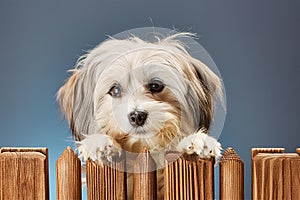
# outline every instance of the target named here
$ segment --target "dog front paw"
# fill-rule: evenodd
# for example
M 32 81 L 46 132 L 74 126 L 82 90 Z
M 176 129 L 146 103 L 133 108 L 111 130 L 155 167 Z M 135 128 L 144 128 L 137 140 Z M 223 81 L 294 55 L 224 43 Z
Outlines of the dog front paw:
M 201 131 L 200 131 L 196 133 L 188 136 L 182 139 L 178 145 L 177 148 L 178 151 L 183 153 L 192 154 L 196 153 L 201 158 L 209 158 L 213 157 L 217 158 L 222 155 L 221 154 L 221 144 L 214 138 L 206 134 Z
M 77 148 L 78 152 L 78 156 L 85 161 L 89 158 L 100 163 L 104 163 L 111 162 L 115 156 L 120 156 L 122 151 L 121 147 L 114 139 L 109 136 L 102 134 L 93 134 L 91 135 L 87 135 L 87 137 L 81 141 L 76 142 L 78 146 Z

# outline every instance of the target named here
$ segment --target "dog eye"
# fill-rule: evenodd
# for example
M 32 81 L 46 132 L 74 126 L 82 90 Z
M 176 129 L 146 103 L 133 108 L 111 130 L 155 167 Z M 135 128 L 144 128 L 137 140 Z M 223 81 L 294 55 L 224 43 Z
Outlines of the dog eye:
M 113 97 L 121 97 L 121 86 L 117 84 L 115 85 L 113 85 L 109 92 L 109 94 Z
M 157 80 L 154 80 L 149 83 L 147 85 L 148 88 L 151 93 L 157 93 L 161 92 L 164 88 L 165 87 L 163 83 L 161 81 Z

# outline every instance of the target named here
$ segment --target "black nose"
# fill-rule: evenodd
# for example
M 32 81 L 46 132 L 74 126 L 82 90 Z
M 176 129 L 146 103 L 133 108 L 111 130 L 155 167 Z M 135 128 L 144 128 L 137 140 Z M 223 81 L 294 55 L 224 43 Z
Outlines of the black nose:
M 140 111 L 134 110 L 136 111 L 130 112 L 128 116 L 130 124 L 136 126 L 140 126 L 144 125 L 145 122 L 147 118 L 148 114 L 146 111 Z

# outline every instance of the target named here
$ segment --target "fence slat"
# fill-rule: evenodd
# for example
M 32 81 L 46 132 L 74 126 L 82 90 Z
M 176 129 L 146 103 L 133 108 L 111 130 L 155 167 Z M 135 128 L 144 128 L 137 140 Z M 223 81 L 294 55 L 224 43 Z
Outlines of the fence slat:
M 180 158 L 181 154 L 177 152 L 169 151 L 170 152 L 166 152 L 165 158 L 164 177 L 164 199 L 167 200 L 171 200 L 175 199 L 178 195 L 177 193 L 178 191 L 176 187 L 176 173 L 175 175 L 176 162 L 180 162 L 178 160 L 182 161 Z M 184 182 L 184 185 L 187 185 L 186 181 L 186 175 L 187 174 L 183 173 L 183 170 L 179 170 L 181 171 L 181 176 L 185 176 L 182 182 Z M 188 199 L 186 195 L 186 190 L 183 189 L 183 196 L 185 196 L 185 199 Z
M 196 200 L 201 199 L 214 199 L 214 159 L 201 159 L 196 155 L 183 155 L 180 153 L 172 151 L 168 151 L 165 156 L 165 163 L 164 184 L 165 182 L 164 199 L 169 200 L 182 199 L 181 196 L 184 199 Z
M 299 154 L 293 153 L 284 153 L 284 149 L 252 149 L 252 195 L 253 199 L 289 199 L 293 200 L 300 199 L 300 158 Z
M 230 199 L 235 200 L 243 200 L 244 198 L 244 164 L 243 162 L 238 155 L 232 148 L 228 148 L 224 153 L 220 161 L 220 199 L 222 200 L 226 200 Z
M 81 173 L 81 163 L 77 156 L 76 156 L 71 148 L 72 147 L 67 147 L 65 150 L 56 162 L 56 190 L 57 200 L 81 200 L 82 198 L 82 194 Z
M 137 200 L 156 200 L 157 198 L 157 185 L 156 168 L 156 164 L 154 160 L 151 156 L 147 148 L 143 148 L 142 152 L 137 156 L 134 166 L 134 170 L 133 179 L 134 179 L 133 184 L 134 199 Z
M 291 179 L 291 183 L 292 189 L 291 193 L 292 197 L 291 199 L 293 200 L 300 199 L 300 155 L 298 160 L 295 159 L 291 160 L 291 175 L 292 173 Z
M 86 163 L 87 190 L 88 200 L 127 200 L 127 184 L 125 168 L 125 157 L 123 153 L 122 156 L 115 161 L 107 164 L 99 164 L 93 161 L 89 160 Z
M 203 189 L 204 189 L 205 193 L 204 199 L 214 199 L 214 158 L 209 159 L 211 160 L 198 160 L 198 164 L 200 162 L 204 163 L 202 165 L 204 166 L 203 170 L 204 176 L 204 181 L 205 185 Z M 200 196 L 198 199 L 202 199 Z M 199 168 L 198 172 L 200 170 Z
M 0 199 L 3 200 L 28 199 L 29 200 L 49 200 L 49 188 L 48 165 L 48 150 L 45 148 L 2 148 L 0 151 Z

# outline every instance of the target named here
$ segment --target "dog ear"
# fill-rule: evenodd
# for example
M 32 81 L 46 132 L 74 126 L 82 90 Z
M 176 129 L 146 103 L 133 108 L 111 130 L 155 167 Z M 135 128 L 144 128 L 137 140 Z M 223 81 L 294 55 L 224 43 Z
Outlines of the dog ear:
M 195 83 L 191 85 L 190 93 L 189 98 L 189 103 L 194 105 L 193 110 L 197 113 L 193 113 L 198 121 L 198 129 L 204 128 L 208 131 L 213 121 L 214 113 L 214 108 L 215 110 L 214 104 L 217 97 L 222 101 L 223 97 L 222 90 L 222 83 L 220 78 L 208 67 L 200 61 L 196 59 L 191 57 L 190 61 L 194 69 L 197 80 L 194 80 Z
M 91 73 L 89 69 L 81 67 L 83 68 L 75 68 L 72 75 L 59 90 L 57 94 L 57 100 L 60 106 L 61 110 L 68 122 L 71 130 L 76 140 L 81 140 L 85 137 L 83 136 L 91 133 L 94 124 L 93 119 L 93 91 L 95 86 L 93 76 L 94 73 Z
M 73 72 L 72 76 L 67 80 L 63 86 L 61 86 L 57 93 L 57 102 L 58 102 L 62 113 L 67 120 L 70 125 L 70 128 L 73 132 L 74 127 L 70 124 L 73 124 L 73 109 L 74 95 L 74 91 L 77 79 L 78 74 L 77 72 Z

